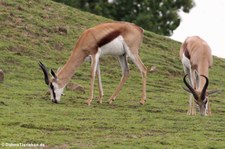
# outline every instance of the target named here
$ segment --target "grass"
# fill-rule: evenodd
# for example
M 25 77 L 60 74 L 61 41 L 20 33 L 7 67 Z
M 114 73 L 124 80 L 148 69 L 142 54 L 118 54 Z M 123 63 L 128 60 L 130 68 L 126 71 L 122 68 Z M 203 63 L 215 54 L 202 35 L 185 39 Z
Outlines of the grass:
M 120 68 L 116 59 L 109 57 L 101 59 L 101 67 L 103 87 L 105 95 L 103 100 L 103 104 L 98 104 L 95 99 L 90 107 L 83 103 L 88 97 L 90 70 L 90 64 L 85 62 L 72 79 L 71 82 L 78 83 L 85 87 L 86 93 L 79 93 L 69 90 L 65 90 L 65 96 L 63 96 L 61 104 L 54 104 L 49 101 L 49 95 L 46 96 L 47 88 L 44 82 L 42 72 L 38 65 L 39 60 L 43 62 L 50 68 L 56 69 L 65 63 L 69 56 L 79 35 L 86 29 L 102 22 L 112 21 L 111 20 L 75 9 L 70 7 L 47 0 L 45 1 L 39 0 L 33 1 L 19 0 L 15 1 L 11 0 L 0 0 L 0 67 L 5 73 L 5 82 L 0 84 L 0 111 L 1 115 L 0 120 L 0 143 L 41 143 L 45 144 L 45 148 L 225 148 L 225 96 L 224 92 L 210 97 L 213 115 L 211 117 L 191 116 L 186 115 L 187 109 L 188 95 L 182 88 L 182 81 L 183 71 L 178 55 L 180 43 L 174 41 L 147 31 L 145 31 L 144 43 L 141 48 L 140 53 L 142 60 L 149 70 L 154 64 L 157 68 L 156 72 L 152 73 L 148 72 L 147 89 L 147 103 L 143 106 L 139 105 L 139 101 L 141 96 L 141 77 L 135 65 L 130 63 L 130 76 L 124 87 L 116 100 L 111 106 L 107 102 L 119 82 L 121 74 Z M 214 57 L 214 65 L 210 71 L 210 82 L 209 89 L 224 89 L 225 80 L 224 76 L 225 60 Z M 95 97 L 99 96 L 96 84 Z

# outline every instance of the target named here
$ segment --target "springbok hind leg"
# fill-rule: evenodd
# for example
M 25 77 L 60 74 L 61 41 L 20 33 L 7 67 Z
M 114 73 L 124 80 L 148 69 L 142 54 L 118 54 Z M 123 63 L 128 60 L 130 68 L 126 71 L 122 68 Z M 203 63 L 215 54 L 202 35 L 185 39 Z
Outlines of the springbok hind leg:
M 137 53 L 132 59 L 132 60 L 136 65 L 140 71 L 142 78 L 142 96 L 140 102 L 140 104 L 144 105 L 144 104 L 146 100 L 146 87 L 147 73 L 147 69 L 142 62 L 139 55 Z
M 99 97 L 97 101 L 97 102 L 101 104 L 102 103 L 103 95 L 104 95 L 103 90 L 101 78 L 100 68 L 100 64 L 99 63 L 101 62 L 98 62 L 97 67 L 97 73 L 98 83 L 99 93 Z
M 109 104 L 111 104 L 113 100 L 114 101 L 115 100 L 119 93 L 122 88 L 122 87 L 127 79 L 129 75 L 129 70 L 127 61 L 126 56 L 127 55 L 121 55 L 123 56 L 119 56 L 118 59 L 119 60 L 122 71 L 122 76 L 119 84 L 117 88 L 113 94 L 110 98 L 109 100 Z

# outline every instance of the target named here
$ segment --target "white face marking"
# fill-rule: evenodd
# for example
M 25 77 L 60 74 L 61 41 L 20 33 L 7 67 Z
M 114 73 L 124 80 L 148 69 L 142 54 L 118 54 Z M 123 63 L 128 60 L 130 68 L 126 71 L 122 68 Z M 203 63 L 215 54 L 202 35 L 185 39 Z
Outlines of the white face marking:
M 100 52 L 100 57 L 106 55 L 110 55 L 119 56 L 124 54 L 125 53 L 124 44 L 123 46 L 124 40 L 122 36 L 119 36 L 113 40 L 105 45 L 99 48 L 101 50 L 97 51 Z
M 183 52 L 182 63 L 185 67 L 186 67 L 190 69 L 191 68 L 191 64 L 189 59 L 184 55 L 184 54 Z
M 208 105 L 207 99 L 205 99 L 201 102 L 203 103 L 198 103 L 200 110 L 200 114 L 203 116 L 207 115 Z
M 58 84 L 54 82 L 52 84 L 51 82 L 50 89 L 51 98 L 52 102 L 58 103 L 59 101 L 60 103 L 61 96 L 63 92 L 64 88 L 63 86 L 63 88 L 59 88 Z

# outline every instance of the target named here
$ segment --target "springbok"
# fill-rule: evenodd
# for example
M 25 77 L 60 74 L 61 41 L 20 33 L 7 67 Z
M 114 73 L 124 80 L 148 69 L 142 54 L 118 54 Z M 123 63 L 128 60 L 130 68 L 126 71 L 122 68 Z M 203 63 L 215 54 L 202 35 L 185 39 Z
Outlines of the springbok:
M 218 90 L 212 91 L 207 91 L 207 89 L 209 82 L 208 76 L 209 68 L 212 66 L 213 60 L 210 47 L 209 46 L 206 41 L 197 36 L 191 36 L 193 37 L 188 37 L 181 46 L 180 51 L 180 56 L 183 66 L 185 74 L 183 80 L 188 89 L 184 88 L 187 91 L 191 93 L 189 100 L 189 106 L 187 114 L 190 115 L 194 115 L 196 114 L 195 103 L 199 106 L 200 114 L 204 116 L 209 115 L 211 115 L 211 111 L 209 102 L 208 97 L 208 95 L 218 92 Z M 189 84 L 186 80 L 186 77 L 188 77 L 190 82 Z M 192 97 L 193 94 L 194 99 L 195 99 L 193 103 Z
M 98 25 L 83 32 L 83 33 L 79 38 L 72 53 L 64 66 L 56 74 L 51 68 L 51 78 L 48 77 L 48 71 L 46 67 L 40 62 L 39 64 L 43 71 L 45 79 L 45 82 L 49 87 L 51 94 L 51 98 L 52 102 L 57 103 L 59 102 L 64 89 L 67 84 L 76 71 L 85 60 L 87 57 L 91 56 L 91 68 L 90 91 L 90 95 L 86 102 L 89 106 L 93 99 L 93 93 L 95 77 L 97 71 L 99 93 L 99 97 L 98 102 L 102 104 L 103 92 L 100 73 L 99 58 L 105 55 L 110 55 L 118 57 L 119 62 L 122 69 L 122 77 L 118 86 L 113 94 L 109 99 L 110 105 L 114 99 L 115 100 L 121 89 L 127 79 L 129 74 L 129 70 L 127 60 L 127 56 L 136 64 L 139 69 L 141 73 L 142 79 L 142 96 L 139 104 L 144 104 L 146 100 L 146 84 L 147 70 L 140 58 L 138 51 L 141 45 L 143 38 L 143 29 L 131 23 L 125 22 L 113 22 L 111 23 L 105 23 Z

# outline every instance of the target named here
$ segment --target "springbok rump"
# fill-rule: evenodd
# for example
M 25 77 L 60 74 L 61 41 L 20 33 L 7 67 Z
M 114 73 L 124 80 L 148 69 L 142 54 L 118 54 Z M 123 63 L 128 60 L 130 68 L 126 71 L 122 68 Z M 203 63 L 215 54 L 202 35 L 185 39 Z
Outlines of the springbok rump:
M 185 75 L 183 79 L 184 82 L 188 89 L 184 88 L 187 91 L 191 93 L 189 100 L 189 106 L 187 114 L 190 115 L 195 115 L 196 113 L 196 104 L 198 105 L 200 112 L 200 114 L 204 116 L 209 115 L 211 115 L 211 111 L 209 102 L 208 97 L 208 95 L 218 92 L 218 90 L 211 91 L 207 91 L 207 89 L 209 82 L 208 75 L 210 66 L 211 67 L 212 67 L 213 61 L 211 50 L 209 46 L 206 41 L 197 36 L 191 36 L 193 37 L 188 37 L 181 46 L 180 51 L 180 55 L 181 61 L 183 65 Z M 189 80 L 189 84 L 186 80 L 187 77 Z M 194 100 L 193 102 L 192 96 L 193 94 Z
M 140 58 L 138 51 L 141 45 L 143 38 L 143 29 L 131 23 L 123 22 L 113 22 L 111 23 L 105 23 L 98 25 L 83 32 L 83 33 L 79 38 L 69 58 L 64 66 L 56 74 L 52 69 L 51 72 L 52 77 L 49 79 L 48 71 L 44 64 L 40 62 L 39 64 L 44 74 L 45 82 L 48 86 L 50 90 L 52 102 L 57 103 L 59 102 L 62 94 L 65 87 L 72 77 L 77 69 L 78 69 L 88 56 L 91 56 L 91 68 L 90 91 L 90 95 L 86 102 L 89 106 L 93 99 L 93 93 L 95 76 L 97 71 L 99 93 L 99 97 L 98 102 L 102 104 L 103 92 L 100 72 L 99 59 L 101 56 L 108 55 L 116 56 L 118 58 L 120 65 L 122 69 L 122 77 L 118 86 L 113 94 L 109 99 L 110 105 L 114 99 L 115 100 L 128 77 L 129 71 L 127 60 L 127 56 L 136 64 L 141 73 L 142 79 L 142 96 L 140 102 L 142 104 L 144 104 L 146 100 L 146 86 L 147 70 Z

